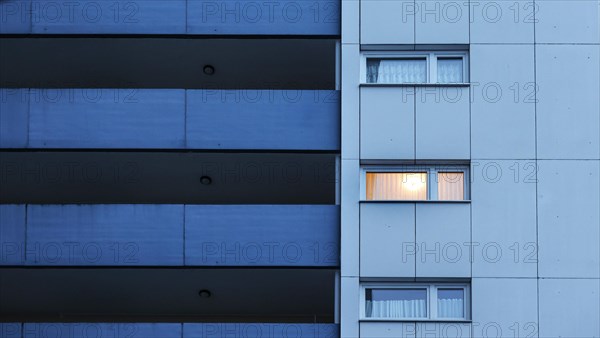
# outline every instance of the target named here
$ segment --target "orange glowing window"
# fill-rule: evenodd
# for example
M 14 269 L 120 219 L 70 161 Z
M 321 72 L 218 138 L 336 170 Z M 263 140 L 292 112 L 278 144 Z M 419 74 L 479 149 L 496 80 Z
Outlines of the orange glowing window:
M 383 173 L 366 172 L 366 196 L 367 200 L 427 200 L 427 172 L 409 172 Z

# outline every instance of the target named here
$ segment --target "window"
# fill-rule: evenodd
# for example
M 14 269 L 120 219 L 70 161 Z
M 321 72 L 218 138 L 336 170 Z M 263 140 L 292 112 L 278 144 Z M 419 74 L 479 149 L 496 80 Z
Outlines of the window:
M 467 52 L 396 52 L 392 53 L 372 52 L 365 52 L 363 55 L 363 65 L 364 69 L 362 82 L 372 84 L 441 84 L 464 83 L 468 83 L 467 64 Z
M 449 284 L 445 283 L 435 284 L 422 283 L 416 284 L 394 283 L 364 283 L 361 287 L 363 306 L 362 319 L 385 320 L 468 320 L 470 315 L 469 306 L 469 284 Z
M 369 166 L 363 167 L 362 176 L 363 199 L 369 201 L 423 201 L 427 200 L 448 201 L 455 201 L 468 200 L 468 168 L 464 166 L 393 166 Z

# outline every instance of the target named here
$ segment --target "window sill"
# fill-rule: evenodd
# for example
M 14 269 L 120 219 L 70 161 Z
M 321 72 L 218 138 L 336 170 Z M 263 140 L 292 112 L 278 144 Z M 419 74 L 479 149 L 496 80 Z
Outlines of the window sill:
M 455 320 L 451 319 L 379 319 L 363 318 L 358 321 L 363 322 L 408 322 L 413 323 L 417 322 L 434 323 L 470 323 L 473 321 L 471 320 L 459 319 Z
M 396 84 L 380 83 L 362 83 L 358 86 L 363 87 L 470 87 L 470 83 L 400 83 Z
M 359 203 L 443 203 L 466 204 L 471 203 L 471 200 L 360 200 Z

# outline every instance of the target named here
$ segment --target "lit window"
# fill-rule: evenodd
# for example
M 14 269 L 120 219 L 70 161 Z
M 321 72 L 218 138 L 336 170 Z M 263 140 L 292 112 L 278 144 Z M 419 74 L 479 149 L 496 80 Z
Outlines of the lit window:
M 363 283 L 361 287 L 363 303 L 364 301 L 362 319 L 391 320 L 468 320 L 470 314 L 468 296 L 470 290 L 468 284 L 449 284 L 445 283 L 439 284 L 420 283 L 416 284 L 394 283 Z
M 367 200 L 427 200 L 427 173 L 410 172 L 398 173 L 379 173 L 367 172 L 366 176 L 367 182 Z
M 376 84 L 440 84 L 463 83 L 468 82 L 467 69 L 467 52 L 365 52 L 363 55 L 363 83 Z
M 465 182 L 464 179 L 464 172 L 437 172 L 438 190 L 438 200 L 465 200 L 464 191 Z
M 468 182 L 467 175 L 469 169 L 465 166 L 449 166 L 441 167 L 431 166 L 419 167 L 413 166 L 397 167 L 383 166 L 379 167 L 369 166 L 363 168 L 363 199 L 370 201 L 421 201 L 425 200 L 456 201 L 468 200 Z

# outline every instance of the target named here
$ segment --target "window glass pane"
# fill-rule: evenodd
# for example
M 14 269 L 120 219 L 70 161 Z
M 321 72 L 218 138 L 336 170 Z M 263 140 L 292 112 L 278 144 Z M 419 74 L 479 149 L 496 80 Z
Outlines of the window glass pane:
M 437 307 L 437 318 L 465 318 L 464 309 L 464 289 L 460 288 L 454 289 L 444 289 L 438 288 L 437 291 L 438 302 Z
M 366 200 L 427 200 L 427 173 L 411 172 L 403 173 L 366 173 Z
M 427 82 L 427 63 L 425 58 L 418 59 L 367 59 L 367 83 L 387 83 L 391 84 L 398 83 L 423 83 Z
M 420 289 L 366 289 L 366 317 L 375 318 L 427 318 L 427 289 L 424 288 Z
M 437 71 L 438 83 L 463 83 L 463 58 L 437 58 Z
M 438 200 L 464 200 L 464 172 L 438 172 Z

